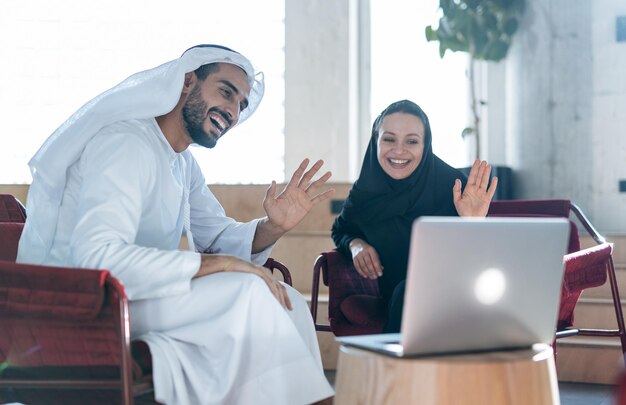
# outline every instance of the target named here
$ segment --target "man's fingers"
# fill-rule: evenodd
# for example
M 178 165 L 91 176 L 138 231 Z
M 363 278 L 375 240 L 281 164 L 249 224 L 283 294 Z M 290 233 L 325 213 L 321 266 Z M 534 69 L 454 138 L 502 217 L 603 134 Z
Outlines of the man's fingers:
M 309 159 L 305 158 L 301 163 L 298 168 L 292 175 L 287 185 L 288 188 L 291 185 L 299 185 L 304 172 L 309 163 Z
M 330 198 L 335 191 L 335 189 L 331 188 L 319 194 L 315 196 L 315 197 L 311 199 L 311 204 L 316 205 L 321 202 L 329 198 Z
M 287 290 L 284 285 L 279 282 L 277 282 L 279 286 L 281 292 L 284 298 L 285 307 L 289 310 L 293 310 L 293 307 L 288 294 Z
M 287 295 L 286 290 L 278 281 L 272 279 L 271 281 L 272 285 L 272 289 L 275 296 L 279 302 L 282 307 L 291 310 L 291 303 Z
M 287 293 L 286 288 L 278 281 L 272 276 L 266 272 L 266 269 L 259 266 L 255 266 L 254 272 L 261 277 L 268 287 L 281 306 L 289 310 L 292 310 L 292 305 Z
M 302 177 L 298 182 L 298 186 L 303 187 L 307 190 L 312 186 L 309 184 L 316 173 L 317 173 L 324 163 L 323 160 L 318 160 Z
M 323 185 L 331 178 L 332 174 L 332 172 L 328 171 L 318 179 L 307 186 L 305 190 L 308 194 L 309 191 L 312 192 L 319 188 Z
M 274 197 L 276 193 L 276 191 L 277 185 L 275 181 L 272 181 L 272 182 L 266 191 L 265 198 L 265 199 L 269 199 Z

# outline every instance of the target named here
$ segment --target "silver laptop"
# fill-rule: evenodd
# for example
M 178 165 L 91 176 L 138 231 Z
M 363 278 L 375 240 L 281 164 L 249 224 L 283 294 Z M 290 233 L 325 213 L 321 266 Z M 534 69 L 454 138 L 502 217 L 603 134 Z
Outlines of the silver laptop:
M 412 229 L 401 333 L 340 337 L 336 339 L 343 344 L 400 357 L 528 348 L 535 344 L 550 344 L 554 338 L 563 272 L 563 257 L 567 252 L 569 237 L 569 221 L 564 218 L 495 218 L 423 217 L 415 221 Z

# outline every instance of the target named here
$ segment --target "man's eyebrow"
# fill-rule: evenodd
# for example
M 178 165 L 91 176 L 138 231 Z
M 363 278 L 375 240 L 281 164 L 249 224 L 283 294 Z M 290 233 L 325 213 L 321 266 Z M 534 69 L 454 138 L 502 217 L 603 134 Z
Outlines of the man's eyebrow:
M 231 82 L 230 81 L 225 79 L 222 79 L 217 81 L 229 87 L 235 94 L 239 94 L 240 93 L 238 88 Z M 248 105 L 248 100 L 249 99 L 245 98 L 242 101 L 242 110 L 246 108 Z

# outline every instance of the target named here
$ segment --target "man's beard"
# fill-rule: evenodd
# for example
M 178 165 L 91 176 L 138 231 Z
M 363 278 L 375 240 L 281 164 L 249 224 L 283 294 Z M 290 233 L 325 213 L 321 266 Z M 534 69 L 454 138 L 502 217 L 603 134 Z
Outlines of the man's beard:
M 208 133 L 204 130 L 203 125 L 206 118 L 205 111 L 207 111 L 207 105 L 202 98 L 200 92 L 200 87 L 196 84 L 186 100 L 182 110 L 182 113 L 184 124 L 193 142 L 202 146 L 209 148 L 213 148 L 216 144 L 220 134 Z

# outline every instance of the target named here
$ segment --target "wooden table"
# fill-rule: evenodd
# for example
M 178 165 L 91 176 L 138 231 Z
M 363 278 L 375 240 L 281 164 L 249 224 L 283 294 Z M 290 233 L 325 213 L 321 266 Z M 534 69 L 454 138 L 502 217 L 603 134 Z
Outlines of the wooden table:
M 336 394 L 334 403 L 338 405 L 348 405 L 352 404 L 367 405 L 400 404 L 475 405 L 551 405 L 560 404 L 557 378 L 552 349 L 546 345 L 539 345 L 530 350 L 505 351 L 474 354 L 412 358 L 396 358 L 367 351 L 341 346 L 339 355 L 336 382 Z

